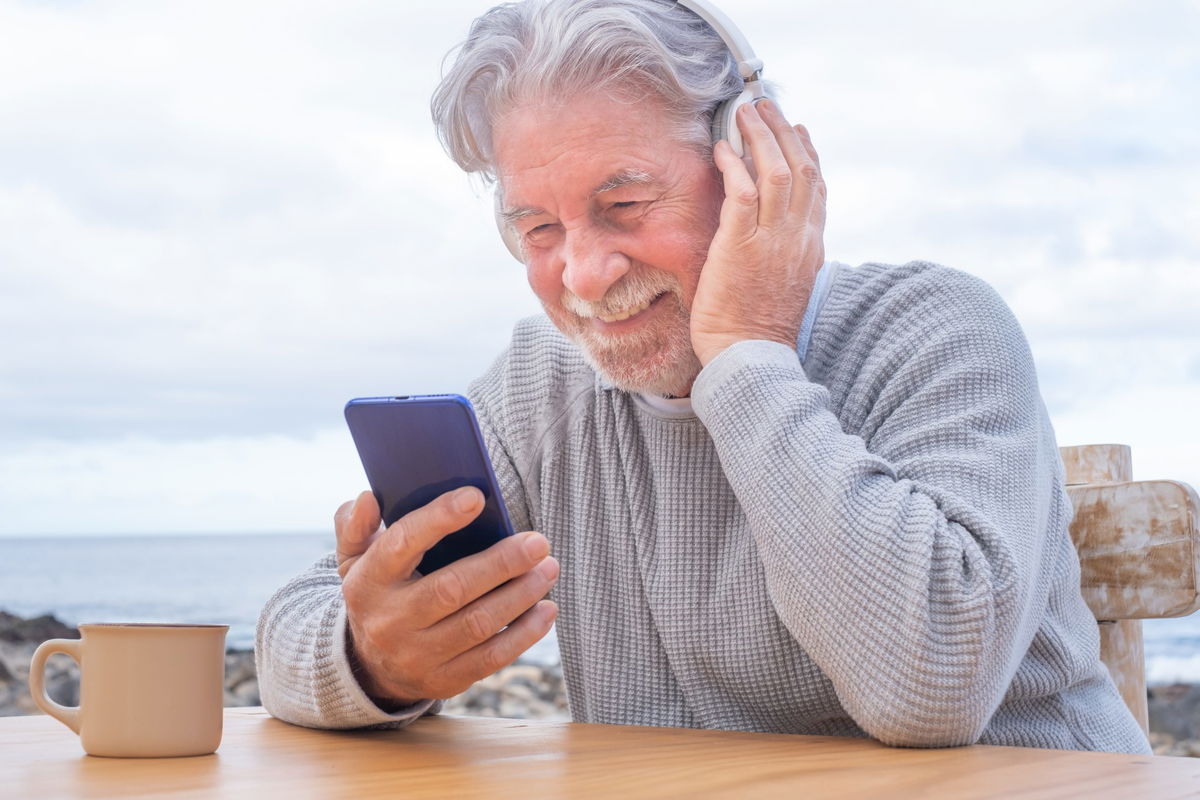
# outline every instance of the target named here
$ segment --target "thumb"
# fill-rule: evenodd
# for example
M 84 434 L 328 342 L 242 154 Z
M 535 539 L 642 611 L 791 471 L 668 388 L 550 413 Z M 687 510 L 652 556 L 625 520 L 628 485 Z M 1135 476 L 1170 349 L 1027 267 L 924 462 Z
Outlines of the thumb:
M 368 549 L 373 539 L 373 535 L 381 529 L 380 511 L 373 493 L 369 491 L 362 491 L 354 501 L 344 503 L 337 511 L 334 518 L 337 544 L 338 572 L 343 578 L 354 562 Z

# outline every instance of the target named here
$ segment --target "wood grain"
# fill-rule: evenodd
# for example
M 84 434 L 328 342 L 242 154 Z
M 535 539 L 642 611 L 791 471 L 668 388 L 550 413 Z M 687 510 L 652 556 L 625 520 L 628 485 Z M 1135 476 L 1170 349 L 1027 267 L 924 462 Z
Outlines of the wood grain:
M 1067 489 L 1076 512 L 1069 528 L 1080 558 L 1082 592 L 1097 620 L 1164 618 L 1188 615 L 1200 608 L 1200 544 L 1197 540 L 1200 502 L 1194 490 L 1186 484 L 1165 480 L 1073 486 Z
M 453 717 L 426 718 L 401 731 L 326 732 L 299 728 L 272 719 L 260 709 L 227 709 L 223 744 L 215 755 L 195 758 L 134 760 L 85 757 L 71 731 L 47 717 L 0 718 L 0 774 L 6 777 L 3 788 L 20 787 L 19 797 L 44 798 L 66 797 L 269 798 L 351 797 L 361 800 L 378 797 L 435 798 L 749 798 L 758 797 L 853 798 L 901 797 L 950 798 L 1163 798 L 1195 797 L 1200 788 L 1200 760 L 1176 758 L 981 746 L 932 750 L 889 748 L 871 740 Z
M 1067 485 L 1074 485 L 1132 480 L 1132 460 L 1131 449 L 1128 445 L 1118 444 L 1095 444 L 1093 445 L 1067 446 L 1059 448 L 1065 471 Z
M 1148 703 L 1145 678 L 1143 641 L 1141 620 L 1126 620 L 1102 623 L 1099 627 L 1101 659 L 1106 665 L 1123 700 L 1144 732 L 1149 734 Z

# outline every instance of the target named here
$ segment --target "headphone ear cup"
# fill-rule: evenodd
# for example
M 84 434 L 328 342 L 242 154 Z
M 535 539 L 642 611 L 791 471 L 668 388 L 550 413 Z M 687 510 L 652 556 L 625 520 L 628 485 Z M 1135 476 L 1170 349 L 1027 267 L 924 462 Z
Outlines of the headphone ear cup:
M 711 130 L 713 144 L 723 139 L 727 140 L 738 157 L 744 157 L 745 150 L 742 136 L 736 122 L 736 113 L 738 108 L 753 101 L 756 96 L 749 90 L 745 90 L 735 98 L 720 104 L 713 113 Z
M 510 253 L 520 262 L 524 265 L 524 260 L 516 231 L 501 214 L 502 204 L 500 192 L 498 188 L 494 195 L 494 221 L 503 242 Z

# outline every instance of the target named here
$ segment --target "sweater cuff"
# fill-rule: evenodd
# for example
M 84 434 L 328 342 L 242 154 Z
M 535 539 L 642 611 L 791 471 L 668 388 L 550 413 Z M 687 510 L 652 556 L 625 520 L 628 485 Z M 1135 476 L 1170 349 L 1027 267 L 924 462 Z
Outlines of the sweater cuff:
M 693 385 L 691 393 L 694 411 L 704 423 L 715 413 L 718 400 L 728 387 L 761 382 L 774 376 L 787 380 L 808 380 L 797 353 L 793 348 L 781 343 L 764 340 L 744 340 L 729 346 L 715 357 L 699 374 Z
M 398 723 L 407 724 L 427 713 L 436 713 L 441 705 L 432 699 L 422 700 L 389 713 L 380 708 L 363 690 L 352 668 L 347 648 L 348 621 L 344 604 L 340 604 L 334 625 L 331 665 L 335 678 L 334 685 L 340 688 L 342 696 L 336 703 L 350 720 L 353 727 L 362 727 L 381 724 L 394 726 Z

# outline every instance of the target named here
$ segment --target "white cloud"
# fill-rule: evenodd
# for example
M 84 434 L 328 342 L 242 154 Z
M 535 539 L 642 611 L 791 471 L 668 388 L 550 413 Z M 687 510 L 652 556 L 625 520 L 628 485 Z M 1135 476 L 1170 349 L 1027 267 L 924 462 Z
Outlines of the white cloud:
M 464 389 L 502 347 L 513 320 L 537 309 L 518 266 L 503 251 L 491 225 L 490 206 L 440 152 L 429 124 L 428 102 L 442 59 L 488 2 L 310 4 L 267 0 L 179 5 L 135 0 L 54 4 L 0 1 L 0 201 L 0 462 L 12 483 L 0 501 L 23 510 L 0 530 L 124 530 L 158 523 L 166 530 L 322 525 L 359 475 L 340 425 L 340 406 L 351 395 Z M 1187 3 L 938 2 L 803 4 L 750 0 L 727 7 L 785 90 L 784 107 L 811 128 L 831 189 L 826 252 L 843 261 L 931 259 L 967 270 L 993 282 L 1026 327 L 1062 443 L 1126 438 L 1136 461 L 1197 483 L 1194 408 L 1200 377 L 1200 146 L 1196 142 L 1200 12 Z M 86 497 L 93 512 L 64 517 L 59 486 Z M 283 478 L 299 464 L 312 465 L 301 485 Z M 292 485 L 303 486 L 303 498 L 280 502 Z

